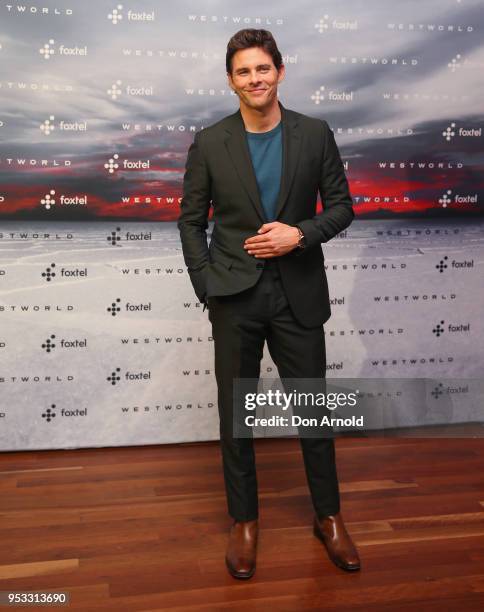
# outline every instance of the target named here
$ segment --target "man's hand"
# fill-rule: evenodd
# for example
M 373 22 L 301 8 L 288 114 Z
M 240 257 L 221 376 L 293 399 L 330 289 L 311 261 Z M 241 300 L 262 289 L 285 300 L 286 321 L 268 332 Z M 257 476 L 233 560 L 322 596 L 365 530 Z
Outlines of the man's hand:
M 277 221 L 263 224 L 258 231 L 257 235 L 247 238 L 244 244 L 244 249 L 250 254 L 257 258 L 267 258 L 281 256 L 291 251 L 297 247 L 299 239 L 299 233 L 297 228 Z

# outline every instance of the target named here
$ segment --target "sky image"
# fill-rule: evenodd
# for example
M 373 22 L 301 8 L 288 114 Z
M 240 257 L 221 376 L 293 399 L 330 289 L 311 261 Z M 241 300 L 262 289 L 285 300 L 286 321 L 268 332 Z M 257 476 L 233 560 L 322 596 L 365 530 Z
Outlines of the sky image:
M 482 215 L 484 197 L 483 102 L 484 66 L 483 3 L 475 0 L 435 0 L 398 2 L 393 0 L 308 1 L 275 3 L 203 1 L 162 2 L 158 0 L 80 2 L 67 0 L 20 3 L 0 1 L 0 219 L 92 220 L 115 219 L 174 221 L 178 218 L 187 151 L 196 133 L 237 110 L 240 104 L 226 82 L 225 53 L 229 37 L 244 27 L 268 29 L 273 33 L 286 65 L 286 77 L 279 87 L 279 98 L 286 108 L 327 121 L 334 132 L 346 170 L 357 216 L 362 218 L 431 217 Z

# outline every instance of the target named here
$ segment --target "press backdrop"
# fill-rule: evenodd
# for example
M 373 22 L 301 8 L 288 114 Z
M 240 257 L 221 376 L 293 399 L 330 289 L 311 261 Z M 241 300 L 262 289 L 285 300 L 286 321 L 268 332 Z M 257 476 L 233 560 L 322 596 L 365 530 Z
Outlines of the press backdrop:
M 0 450 L 164 443 L 218 438 L 218 427 L 211 327 L 189 284 L 176 227 L 187 150 L 196 132 L 238 109 L 238 101 L 226 83 L 225 50 L 229 37 L 243 27 L 265 28 L 274 33 L 288 72 L 278 94 L 285 107 L 328 121 L 340 146 L 358 217 L 348 230 L 323 247 L 334 312 L 325 327 L 329 377 L 428 378 L 454 403 L 448 422 L 480 420 L 481 398 L 472 392 L 472 379 L 482 375 L 484 225 L 483 220 L 483 2 L 469 0 L 302 2 L 143 1 L 116 3 L 109 0 L 82 3 L 63 0 L 21 3 L 0 1 Z M 400 423 L 418 423 L 418 408 L 409 402 Z M 266 353 L 261 373 L 269 378 L 278 374 Z M 450 379 L 468 379 L 468 383 L 450 384 Z

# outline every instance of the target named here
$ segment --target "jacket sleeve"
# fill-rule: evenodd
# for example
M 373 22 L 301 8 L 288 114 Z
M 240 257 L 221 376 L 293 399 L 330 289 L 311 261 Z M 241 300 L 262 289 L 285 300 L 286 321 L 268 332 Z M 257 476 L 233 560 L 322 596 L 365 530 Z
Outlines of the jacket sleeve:
M 211 179 L 202 150 L 200 140 L 200 132 L 197 132 L 188 152 L 183 183 L 183 193 L 177 226 L 180 233 L 183 254 L 192 285 L 199 300 L 205 303 L 206 293 L 206 269 L 209 261 L 207 235 L 209 210 L 211 205 Z
M 308 248 L 328 241 L 343 230 L 350 224 L 354 217 L 353 203 L 343 165 L 335 140 L 333 131 L 329 127 L 326 121 L 322 121 L 324 150 L 321 172 L 319 179 L 319 190 L 323 206 L 323 211 L 311 218 L 297 223 L 304 234 Z

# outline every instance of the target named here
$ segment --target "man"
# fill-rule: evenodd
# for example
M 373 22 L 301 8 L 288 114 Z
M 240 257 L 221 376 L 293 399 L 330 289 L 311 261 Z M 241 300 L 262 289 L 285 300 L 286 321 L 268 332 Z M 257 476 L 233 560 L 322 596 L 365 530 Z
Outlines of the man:
M 231 575 L 237 578 L 250 578 L 255 572 L 258 529 L 258 499 L 253 439 L 233 437 L 233 379 L 238 378 L 258 379 L 265 340 L 281 378 L 321 378 L 325 376 L 326 361 L 323 325 L 331 314 L 321 245 L 346 228 L 354 217 L 352 201 L 340 156 L 333 135 L 326 122 L 288 110 L 278 101 L 277 89 L 285 74 L 282 58 L 271 33 L 265 30 L 245 29 L 234 34 L 227 45 L 226 66 L 229 85 L 239 98 L 240 107 L 238 111 L 196 134 L 188 153 L 180 217 L 178 222 L 185 261 L 196 295 L 208 310 L 213 332 L 220 427 L 220 437 L 228 511 L 233 519 L 226 554 L 226 564 Z M 320 438 L 300 438 L 305 468 L 315 513 L 313 531 L 325 546 L 332 561 L 344 570 L 360 569 L 358 553 L 346 529 L 341 514 L 333 437 Z M 212 204 L 214 225 L 211 242 L 207 244 L 208 213 Z M 315 214 L 318 188 L 324 204 L 323 213 Z

